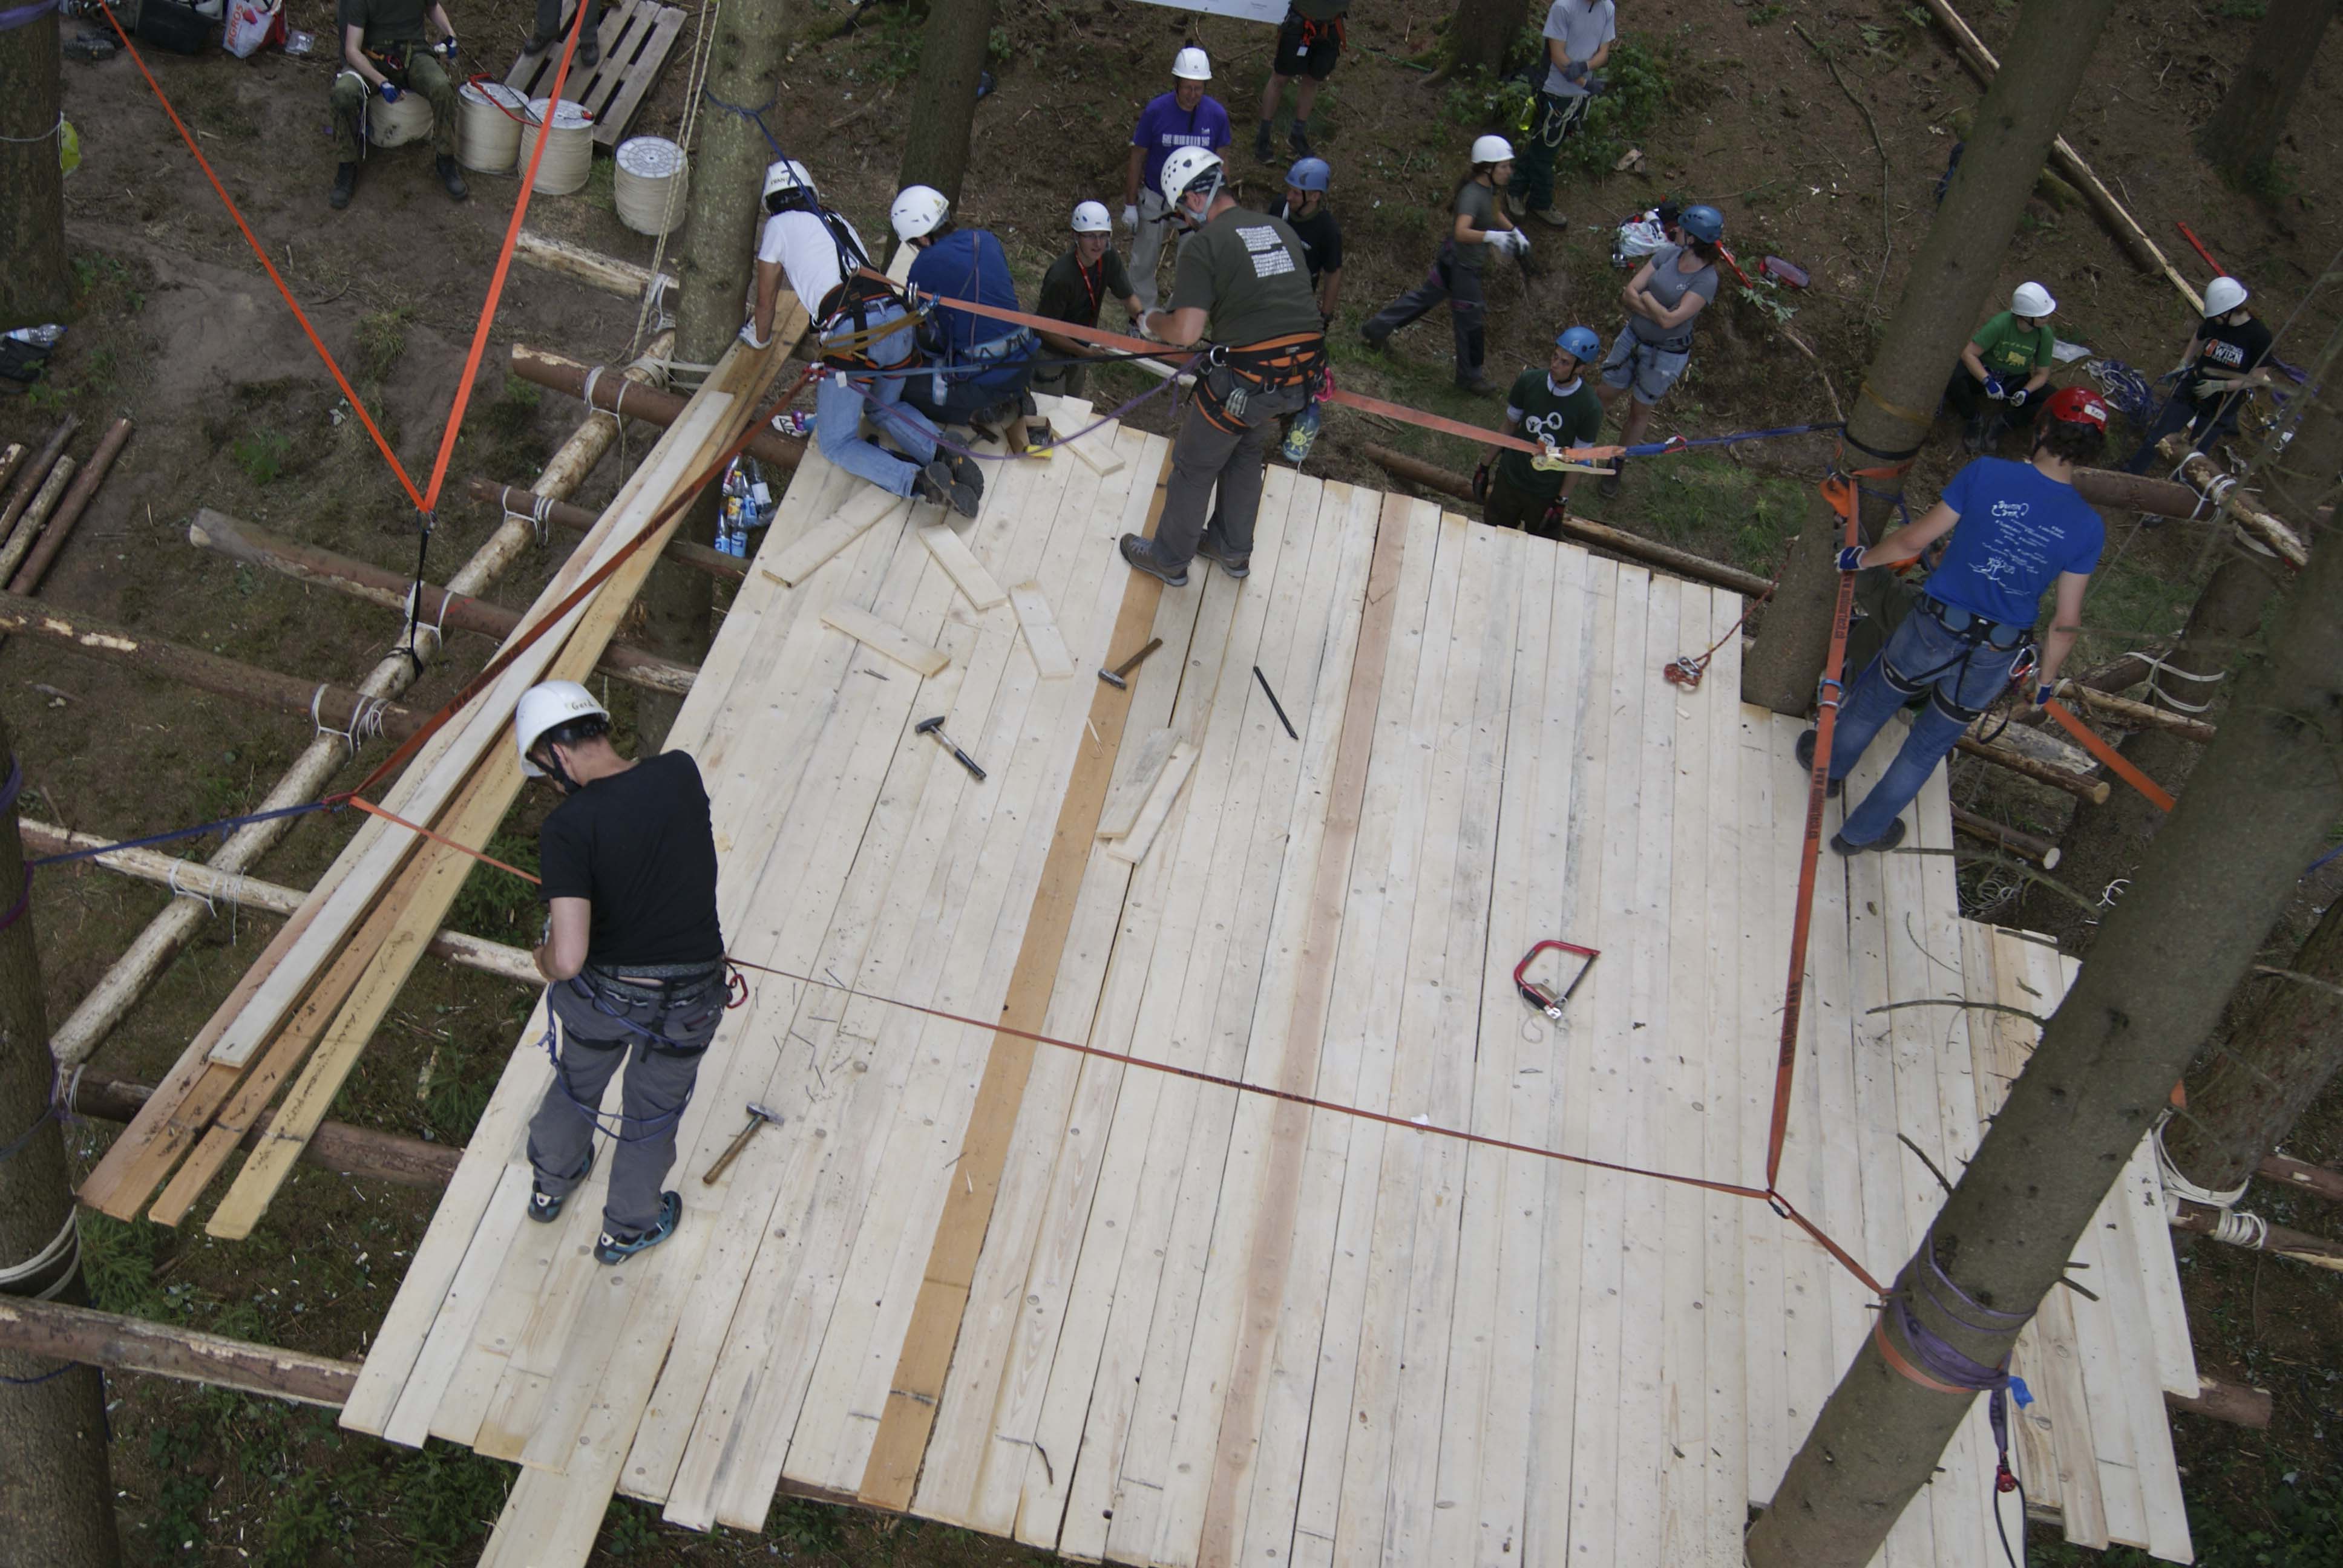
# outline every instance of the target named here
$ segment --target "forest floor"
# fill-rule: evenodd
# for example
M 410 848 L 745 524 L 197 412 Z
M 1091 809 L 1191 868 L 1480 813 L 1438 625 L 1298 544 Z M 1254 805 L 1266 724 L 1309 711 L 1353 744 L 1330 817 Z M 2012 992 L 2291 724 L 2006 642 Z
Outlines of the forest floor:
M 413 512 L 126 58 L 64 67 L 84 161 L 65 190 L 81 309 L 44 383 L 0 401 L 0 439 L 38 443 L 65 411 L 85 421 L 76 456 L 118 415 L 138 429 L 41 592 L 55 603 L 302 678 L 355 682 L 393 642 L 397 617 L 191 548 L 186 523 L 202 505 L 405 572 L 414 563 Z M 1492 266 L 1489 372 L 1502 380 L 1543 359 L 1559 326 L 1617 329 L 1614 224 L 1669 195 L 1718 204 L 1744 266 L 1778 255 L 1812 275 L 1804 292 L 1726 286 L 1654 433 L 1700 437 L 1834 419 L 1898 297 L 1975 85 L 1922 7 L 1897 0 L 1636 0 L 1624 6 L 1620 102 L 1649 117 L 1562 175 L 1567 231 L 1536 229 L 1535 275 Z M 349 210 L 327 210 L 327 59 L 210 55 L 148 63 L 410 471 L 427 471 L 517 184 L 475 174 L 470 203 L 447 202 L 421 145 L 370 156 Z M 135 1563 L 462 1563 L 475 1557 L 510 1472 L 439 1445 L 417 1454 L 341 1437 L 327 1415 L 148 1379 L 118 1379 L 110 1391 L 118 1510 Z M 2248 43 L 2259 0 L 2125 0 L 2065 123 L 2066 135 L 2195 281 L 2210 275 L 2172 228 L 2187 221 L 2282 325 L 2343 237 L 2343 29 L 2331 30 L 2268 189 L 2251 196 L 2221 186 L 2189 147 Z M 1029 297 L 1079 198 L 1119 204 L 1130 122 L 1184 40 L 1209 47 L 1235 125 L 1243 196 L 1272 199 L 1282 170 L 1249 156 L 1270 30 L 1130 0 L 1000 0 L 992 94 L 981 103 L 960 218 L 1001 234 Z M 1357 341 L 1358 321 L 1423 275 L 1472 136 L 1497 126 L 1497 95 L 1429 70 L 1444 0 L 1372 0 L 1312 119 L 1347 243 L 1335 370 L 1343 386 L 1490 425 L 1499 410 L 1453 390 L 1445 320 L 1428 317 L 1376 355 Z M 2206 1367 L 2273 1390 L 2277 1416 L 2267 1433 L 2176 1418 L 2202 1562 L 2295 1567 L 2341 1563 L 2343 1294 L 2335 1277 L 2202 1243 L 2182 1263 Z M 124 838 L 250 809 L 310 737 L 309 727 L 15 638 L 0 658 L 0 688 L 25 767 L 27 814 Z M 430 1213 L 427 1197 L 302 1169 L 256 1237 L 239 1244 L 85 1215 L 90 1283 L 100 1305 L 337 1356 L 359 1356 Z M 767 123 L 868 236 L 882 232 L 918 55 L 913 13 L 884 0 L 843 35 L 846 0 L 799 0 L 799 37 Z M 427 963 L 336 1104 L 342 1120 L 459 1144 L 484 1104 L 529 1002 L 499 981 Z M 1643 462 L 1614 502 L 1582 492 L 1584 514 L 1770 576 L 1805 516 L 1831 441 L 1817 434 Z M 522 266 L 507 290 L 450 474 L 528 482 L 579 414 L 500 369 L 515 341 L 608 363 L 637 341 L 631 306 Z M 2090 211 L 2036 198 L 2002 264 L 1995 293 L 2036 277 L 2060 298 L 2059 336 L 2155 375 L 2175 362 L 2193 317 L 2170 284 L 2140 269 Z M 999 1564 L 1032 1554 L 962 1533 L 801 1503 L 779 1504 L 763 1538 L 679 1534 L 624 1502 L 613 1506 L 596 1562 Z M 2117 518 L 2088 614 L 2085 663 L 2176 632 L 2207 568 L 2203 530 Z M 151 1081 L 165 1070 L 273 930 L 269 918 L 225 908 L 103 1049 L 100 1066 Z M 54 876 L 35 906 L 52 1021 L 62 1020 L 166 899 L 160 890 L 92 870 Z M 1373 439 L 1463 471 L 1478 459 L 1463 442 L 1337 413 L 1309 463 L 1314 473 L 1383 486 L 1359 449 Z M 532 203 L 529 226 L 645 263 L 653 246 L 617 222 L 606 156 L 581 193 Z M 450 0 L 469 65 L 501 72 L 530 25 L 524 0 Z M 1956 775 L 1961 798 L 2021 826 L 2055 835 L 2066 801 L 1968 766 Z M 458 926 L 525 944 L 538 918 L 523 892 L 484 874 L 463 895 Z M 350 828 L 328 819 L 301 825 L 258 871 L 298 887 L 320 875 Z M 430 559 L 441 580 L 498 521 L 463 499 L 444 508 Z M 683 115 L 689 27 L 632 131 L 672 136 Z M 2343 1165 L 2343 1097 L 2329 1095 L 2288 1144 L 2298 1158 Z M 408 701 L 435 708 L 489 651 L 463 637 Z M 1961 460 L 1957 432 L 1942 421 L 1910 491 L 1928 500 Z M 2256 1191 L 2275 1221 L 2333 1235 L 2343 1221 L 2311 1199 Z M 538 551 L 496 593 L 524 605 L 559 561 Z M 2016 12 L 2010 0 L 1968 0 L 1970 22 L 1998 45 Z M 2272 950 L 2289 952 L 2333 886 L 2315 887 L 2288 915 Z M 330 39 L 330 0 L 287 0 L 290 25 Z M 538 801 L 508 821 L 499 852 L 532 854 Z M 1093 385 L 1117 403 L 1152 384 L 1119 371 Z M 576 499 L 606 499 L 624 467 L 608 460 Z M 112 1129 L 79 1122 L 69 1136 L 88 1161 Z M 2017 918 L 1973 876 L 1978 916 Z M 1628 143 L 1645 155 L 1636 173 L 1608 172 Z M 2036 1561 L 2077 1561 L 2036 1531 Z M 1161 397 L 1130 417 L 1163 427 Z

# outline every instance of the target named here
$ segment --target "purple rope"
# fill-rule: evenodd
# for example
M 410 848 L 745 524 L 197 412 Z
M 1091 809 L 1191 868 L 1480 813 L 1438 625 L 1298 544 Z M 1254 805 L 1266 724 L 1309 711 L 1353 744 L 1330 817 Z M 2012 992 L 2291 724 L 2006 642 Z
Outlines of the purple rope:
M 1175 376 L 1142 392 L 1115 408 L 1099 417 L 1091 425 L 1066 437 L 1053 437 L 1051 447 L 1065 446 L 1118 420 L 1147 400 L 1177 385 Z M 947 439 L 939 430 L 934 438 L 938 448 L 978 461 L 1010 462 L 1023 460 L 1027 454 L 1014 453 L 994 455 L 977 452 Z M 849 378 L 846 385 L 872 407 L 874 417 L 882 421 L 899 417 L 893 405 L 880 405 L 870 392 L 858 384 L 859 376 Z
M 35 3 L 0 12 L 0 33 L 32 24 L 58 7 L 58 0 L 35 0 Z

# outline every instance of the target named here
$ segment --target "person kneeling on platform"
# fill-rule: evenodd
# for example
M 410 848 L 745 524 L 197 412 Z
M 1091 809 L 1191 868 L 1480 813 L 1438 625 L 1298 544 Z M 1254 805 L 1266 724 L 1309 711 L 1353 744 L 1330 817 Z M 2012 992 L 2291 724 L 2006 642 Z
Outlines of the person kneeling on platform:
M 2099 454 L 2109 414 L 2097 394 L 2068 387 L 2047 399 L 2027 464 L 1985 457 L 1965 466 L 1926 515 L 1865 548 L 1848 547 L 1838 553 L 1842 572 L 1915 559 L 1949 531 L 1950 538 L 1916 607 L 1846 693 L 1835 728 L 1826 792 L 1834 796 L 1889 717 L 1918 698 L 1926 699 L 1893 763 L 1830 841 L 1839 854 L 1895 848 L 1906 836 L 1901 813 L 1973 722 L 2014 683 L 2033 676 L 2033 702 L 2045 706 L 2078 634 L 2087 585 L 2104 545 L 2104 523 L 2071 487 L 2074 468 Z M 2032 637 L 2040 595 L 2056 585 L 2054 617 L 2036 667 Z M 1796 743 L 1798 760 L 1811 769 L 1816 730 L 1807 730 Z
M 1508 391 L 1504 434 L 1519 434 L 1554 450 L 1593 445 L 1599 437 L 1605 419 L 1602 402 L 1583 377 L 1584 368 L 1598 360 L 1603 351 L 1600 337 L 1589 327 L 1576 325 L 1559 333 L 1546 369 L 1525 369 Z M 1473 487 L 1483 507 L 1483 520 L 1492 526 L 1522 528 L 1544 538 L 1560 539 L 1559 516 L 1566 514 L 1582 473 L 1560 467 L 1559 461 L 1510 448 L 1493 449 L 1474 473 Z
M 548 984 L 548 1048 L 554 1056 L 554 1080 L 529 1124 L 528 1153 L 535 1178 L 527 1212 L 538 1222 L 552 1222 L 594 1167 L 594 1132 L 605 1131 L 616 1145 L 595 1258 L 614 1264 L 669 1237 L 680 1218 L 680 1195 L 661 1186 L 676 1158 L 678 1124 L 691 1097 L 705 1050 L 728 1006 L 728 985 L 716 899 L 718 868 L 709 799 L 693 758 L 678 750 L 637 762 L 621 757 L 609 742 L 609 715 L 580 684 L 555 680 L 530 688 L 516 707 L 516 739 L 525 775 L 547 779 L 564 798 L 540 828 L 541 899 L 548 907 L 546 938 L 533 956 Z M 626 1069 L 615 1129 L 599 1110 L 609 1080 Z
M 1180 252 L 1171 307 L 1142 314 L 1139 329 L 1176 347 L 1213 341 L 1174 443 L 1172 471 L 1154 540 L 1125 534 L 1119 547 L 1125 562 L 1174 588 L 1186 586 L 1189 560 L 1201 554 L 1237 579 L 1247 576 L 1268 446 L 1282 420 L 1307 407 L 1326 374 L 1324 335 L 1302 242 L 1286 223 L 1239 206 L 1225 189 L 1222 159 L 1202 148 L 1180 147 L 1164 159 L 1161 188 L 1175 221 L 1195 232 Z
M 348 206 L 364 147 L 362 123 L 369 97 L 377 94 L 385 104 L 396 103 L 405 92 L 418 92 L 433 107 L 432 142 L 437 175 L 451 199 L 467 200 L 469 193 L 454 157 L 458 93 L 449 75 L 458 51 L 448 15 L 439 0 L 340 0 L 337 15 L 345 68 L 336 75 L 329 95 L 330 116 L 339 160 L 328 206 L 337 210 Z M 437 46 L 427 45 L 426 16 L 443 35 Z
M 936 302 L 925 335 L 937 357 L 931 375 L 909 379 L 904 400 L 938 424 L 980 427 L 998 434 L 1011 453 L 1027 450 L 1026 416 L 1033 411 L 1027 390 L 1040 341 L 1031 328 L 950 306 L 950 301 L 963 300 L 1013 312 L 1021 307 L 1009 262 L 998 238 L 986 229 L 960 227 L 950 219 L 949 199 L 933 187 L 915 185 L 900 191 L 890 212 L 898 239 L 918 252 L 907 276 L 915 297 L 930 297 Z

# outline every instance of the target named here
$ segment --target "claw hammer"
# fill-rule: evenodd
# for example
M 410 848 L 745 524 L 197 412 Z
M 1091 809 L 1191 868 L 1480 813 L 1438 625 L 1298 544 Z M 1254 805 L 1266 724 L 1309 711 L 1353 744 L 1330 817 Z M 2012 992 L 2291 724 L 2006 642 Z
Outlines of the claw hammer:
M 750 1120 L 702 1176 L 703 1185 L 712 1185 L 745 1149 L 757 1131 L 768 1122 L 778 1126 L 785 1121 L 781 1115 L 752 1101 L 745 1105 Z

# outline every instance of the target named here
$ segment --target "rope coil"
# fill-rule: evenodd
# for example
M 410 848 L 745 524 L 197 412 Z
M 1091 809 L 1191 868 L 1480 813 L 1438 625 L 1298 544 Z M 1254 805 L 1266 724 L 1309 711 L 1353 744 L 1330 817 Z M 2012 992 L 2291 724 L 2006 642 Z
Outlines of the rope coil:
M 69 1258 L 69 1265 L 33 1300 L 48 1301 L 56 1297 L 79 1272 L 81 1255 L 78 1224 L 79 1206 L 69 1207 L 65 1221 L 55 1237 L 39 1252 L 23 1263 L 0 1269 L 0 1295 L 22 1294 L 11 1287 L 38 1277 Z

